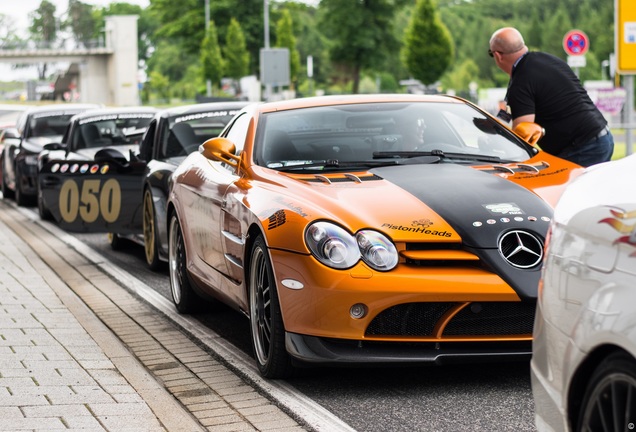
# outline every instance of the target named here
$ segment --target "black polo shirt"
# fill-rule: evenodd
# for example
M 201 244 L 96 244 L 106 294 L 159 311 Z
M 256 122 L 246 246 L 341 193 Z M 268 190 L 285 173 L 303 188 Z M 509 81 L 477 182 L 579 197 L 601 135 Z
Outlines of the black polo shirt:
M 507 94 L 507 103 L 510 108 L 513 119 L 524 115 L 535 114 L 535 122 L 545 129 L 545 135 L 539 142 L 539 147 L 552 154 L 557 154 L 567 146 L 587 141 L 600 132 L 607 123 L 601 112 L 597 109 L 575 74 L 566 62 L 550 54 L 539 52 L 528 52 L 519 62 L 513 70 Z

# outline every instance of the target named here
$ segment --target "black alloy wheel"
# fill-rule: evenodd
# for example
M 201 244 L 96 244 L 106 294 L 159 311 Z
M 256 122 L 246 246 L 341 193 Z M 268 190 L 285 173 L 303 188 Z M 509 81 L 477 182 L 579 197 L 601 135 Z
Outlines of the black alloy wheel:
M 256 239 L 252 248 L 250 265 L 249 282 L 249 296 L 250 324 L 252 344 L 258 367 L 262 376 L 273 379 L 290 377 L 294 371 L 290 357 L 285 348 L 285 333 L 273 270 L 264 239 L 260 234 Z
M 636 422 L 636 362 L 629 354 L 622 352 L 617 352 L 607 357 L 597 368 L 592 375 L 587 387 L 579 415 L 578 426 L 576 430 L 584 432 L 607 431 L 625 431 L 634 430 Z
M 176 214 L 171 214 L 168 237 L 169 241 L 169 260 L 168 260 L 170 284 L 173 301 L 179 313 L 183 314 L 193 312 L 195 308 L 198 298 L 193 289 L 187 274 L 187 262 L 185 246 L 179 221 Z
M 50 210 L 45 205 L 42 193 L 38 183 L 37 194 L 37 202 L 39 215 L 41 219 L 47 221 L 51 221 L 54 219 L 52 214 Z

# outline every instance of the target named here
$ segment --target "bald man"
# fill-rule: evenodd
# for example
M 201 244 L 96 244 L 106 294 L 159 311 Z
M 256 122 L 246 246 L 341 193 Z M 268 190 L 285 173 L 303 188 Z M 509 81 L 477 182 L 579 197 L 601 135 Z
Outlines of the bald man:
M 604 117 L 591 100 L 577 77 L 567 63 L 555 56 L 546 53 L 529 51 L 520 32 L 512 26 L 496 30 L 490 38 L 489 54 L 495 61 L 498 67 L 510 76 L 506 97 L 506 101 L 511 117 L 513 127 L 522 122 L 535 122 L 544 128 L 546 133 L 539 143 L 540 147 L 547 152 L 586 167 L 598 163 L 610 160 L 614 149 L 613 137 Z

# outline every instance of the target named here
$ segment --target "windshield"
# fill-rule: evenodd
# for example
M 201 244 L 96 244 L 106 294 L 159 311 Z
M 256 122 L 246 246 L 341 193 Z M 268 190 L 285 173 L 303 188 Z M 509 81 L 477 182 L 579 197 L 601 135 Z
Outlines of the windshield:
M 96 148 L 110 146 L 139 144 L 145 130 L 152 119 L 154 113 L 146 113 L 136 112 L 126 113 L 125 112 L 113 114 L 102 114 L 82 119 L 79 123 L 79 131 L 74 137 L 72 145 L 73 149 Z
M 66 129 L 69 124 L 72 117 L 75 113 L 67 113 L 65 114 L 60 114 L 48 115 L 44 114 L 32 116 L 29 123 L 27 138 L 36 137 L 54 137 L 61 136 L 65 133 Z
M 308 168 L 315 169 L 339 169 L 351 167 L 353 163 L 369 162 L 368 166 L 376 166 L 380 160 L 406 159 L 428 155 L 436 156 L 443 162 L 482 164 L 486 162 L 518 162 L 528 160 L 532 155 L 532 147 L 521 141 L 499 123 L 467 104 L 436 102 L 401 103 L 375 103 L 306 108 L 264 114 L 259 125 L 259 131 L 254 153 L 257 164 L 271 168 L 284 170 Z
M 204 112 L 185 114 L 171 118 L 166 130 L 162 131 L 161 137 L 160 152 L 161 158 L 185 156 L 197 150 L 200 144 L 211 138 L 217 137 L 222 131 L 227 123 L 231 120 L 238 110 L 229 110 L 213 110 Z

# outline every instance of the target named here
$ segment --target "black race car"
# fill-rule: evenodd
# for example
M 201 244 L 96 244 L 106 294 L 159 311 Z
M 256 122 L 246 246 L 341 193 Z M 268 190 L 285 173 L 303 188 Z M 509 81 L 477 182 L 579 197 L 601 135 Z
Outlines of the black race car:
M 65 134 L 60 142 L 46 144 L 38 157 L 38 168 L 52 160 L 56 160 L 59 172 L 74 172 L 78 171 L 90 174 L 90 169 L 99 153 L 121 155 L 121 162 L 125 163 L 137 154 L 142 137 L 148 125 L 158 110 L 152 107 L 127 107 L 123 108 L 106 108 L 87 111 L 72 117 Z M 42 195 L 42 188 L 38 188 L 38 209 L 42 219 L 52 219 L 48 203 Z M 55 182 L 48 182 L 46 186 L 54 186 Z
M 92 104 L 53 104 L 42 106 L 32 107 L 24 111 L 17 121 L 16 126 L 21 139 L 7 142 L 2 152 L 2 190 L 4 198 L 15 198 L 18 205 L 23 206 L 33 202 L 37 192 L 37 158 L 45 144 L 60 141 L 73 115 L 92 109 L 100 108 L 100 105 Z
M 71 172 L 75 164 L 69 164 L 63 173 L 58 161 L 43 161 L 40 173 L 41 194 L 52 215 L 65 230 L 85 232 L 108 232 L 111 246 L 116 249 L 126 246 L 125 242 L 130 240 L 144 245 L 149 268 L 158 269 L 167 259 L 167 220 L 165 211 L 169 185 L 168 179 L 181 161 L 207 139 L 217 136 L 234 116 L 247 102 L 228 101 L 198 104 L 170 108 L 157 112 L 148 125 L 137 154 L 132 157 L 121 152 L 114 152 L 112 148 L 98 153 L 84 163 L 88 172 L 80 172 L 83 165 L 78 163 L 79 171 Z M 91 178 L 90 170 L 95 170 L 95 175 Z M 100 180 L 90 184 L 89 179 Z M 83 201 L 82 196 L 90 198 Z M 95 202 L 93 207 L 88 202 Z

